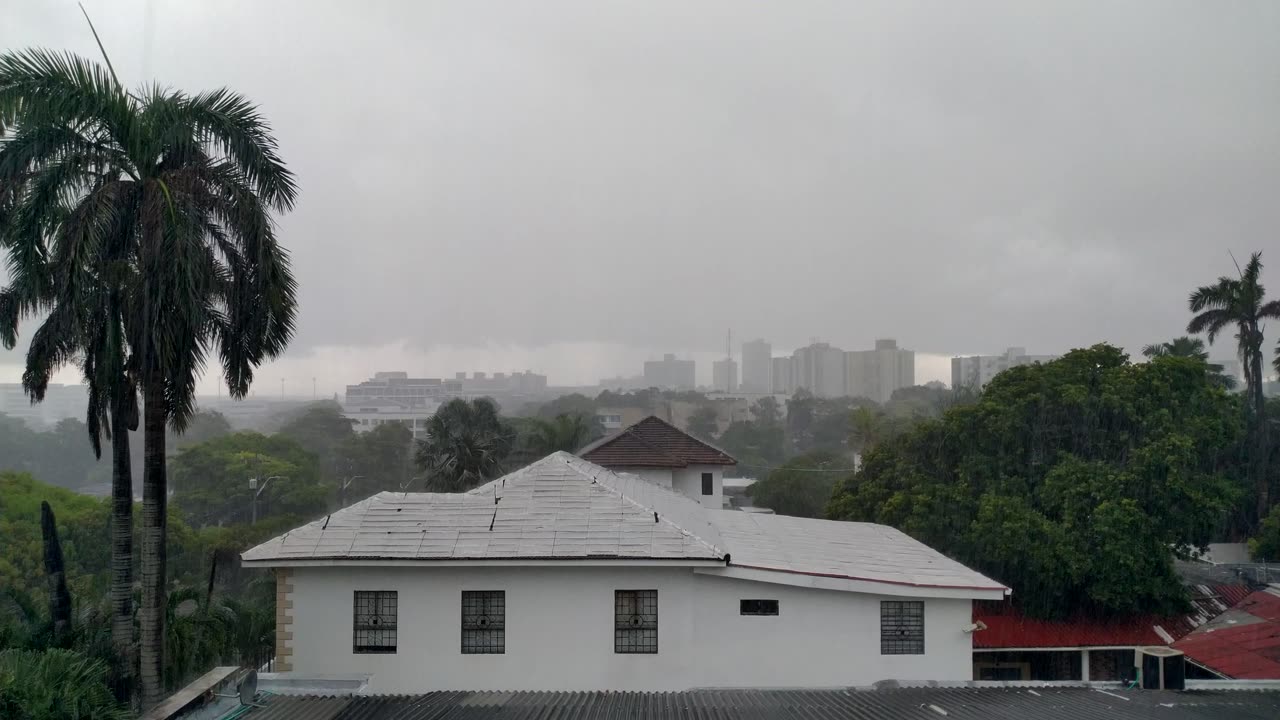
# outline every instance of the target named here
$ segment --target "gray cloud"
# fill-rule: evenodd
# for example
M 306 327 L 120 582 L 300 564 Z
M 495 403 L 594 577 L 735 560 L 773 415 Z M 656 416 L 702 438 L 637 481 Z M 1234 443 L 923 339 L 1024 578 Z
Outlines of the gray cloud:
M 1181 332 L 1188 290 L 1230 269 L 1229 251 L 1269 250 L 1271 285 L 1280 292 L 1280 202 L 1280 5 L 1271 2 L 989 3 L 883 2 L 457 2 L 86 3 L 123 77 L 193 89 L 229 84 L 262 104 L 304 189 L 301 205 L 280 223 L 302 284 L 302 320 L 293 354 L 299 364 L 319 348 L 542 346 L 716 351 L 728 326 L 790 348 L 816 336 L 853 348 L 892 334 L 904 345 L 932 352 L 992 352 L 1014 343 L 1048 353 L 1105 339 L 1132 347 Z M 19 1 L 0 28 L 0 47 L 49 46 L 95 53 L 74 2 Z M 559 351 L 536 357 L 562 364 Z

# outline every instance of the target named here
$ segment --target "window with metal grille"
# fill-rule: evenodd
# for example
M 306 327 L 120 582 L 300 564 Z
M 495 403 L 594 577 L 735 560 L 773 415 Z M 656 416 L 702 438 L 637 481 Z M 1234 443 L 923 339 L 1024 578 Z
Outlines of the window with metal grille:
M 615 595 L 615 653 L 634 654 L 656 654 L 658 650 L 658 590 L 616 590 Z
M 763 616 L 775 616 L 779 614 L 779 600 L 755 599 L 742 599 L 740 602 L 740 615 Z
M 702 495 L 714 495 L 714 482 L 712 473 L 702 473 L 701 477 L 702 489 Z
M 397 644 L 397 591 L 354 591 L 353 653 L 395 653 Z
M 881 655 L 906 654 L 924 654 L 924 603 L 920 601 L 881 601 Z
M 462 627 L 461 650 L 462 654 L 505 654 L 505 591 L 462 591 Z

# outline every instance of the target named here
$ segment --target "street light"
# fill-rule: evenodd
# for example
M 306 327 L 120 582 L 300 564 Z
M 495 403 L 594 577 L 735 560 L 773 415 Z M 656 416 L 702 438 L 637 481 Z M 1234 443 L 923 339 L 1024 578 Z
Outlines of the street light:
M 256 524 L 258 498 L 272 480 L 288 480 L 287 476 L 270 476 L 264 479 L 259 486 L 258 478 L 249 478 L 249 489 L 256 491 L 253 496 L 251 503 L 251 524 Z
M 345 503 L 346 491 L 351 484 L 356 480 L 365 478 L 367 476 L 359 475 L 351 475 L 341 479 L 340 483 L 339 496 L 340 507 L 345 507 Z

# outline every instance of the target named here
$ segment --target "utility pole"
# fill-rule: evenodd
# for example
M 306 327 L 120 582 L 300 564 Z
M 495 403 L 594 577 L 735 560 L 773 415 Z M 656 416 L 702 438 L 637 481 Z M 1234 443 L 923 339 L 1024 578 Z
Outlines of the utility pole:
M 255 491 L 251 500 L 251 524 L 256 524 L 258 503 L 258 499 L 271 480 L 287 480 L 288 476 L 269 476 L 259 484 L 258 478 L 249 478 L 249 489 Z
M 283 401 L 285 394 L 285 378 L 282 377 L 280 381 L 281 383 L 281 398 Z
M 317 397 L 317 387 L 316 383 L 317 379 L 313 376 L 312 381 L 313 379 L 313 394 L 312 398 L 314 402 Z

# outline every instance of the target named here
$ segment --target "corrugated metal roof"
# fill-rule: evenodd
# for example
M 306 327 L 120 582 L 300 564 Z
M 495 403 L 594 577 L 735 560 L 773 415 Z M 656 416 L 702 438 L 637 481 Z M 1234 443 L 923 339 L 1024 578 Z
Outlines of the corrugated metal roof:
M 632 477 L 622 477 L 562 451 L 466 494 L 384 492 L 252 548 L 242 556 L 247 562 L 323 559 L 568 559 L 591 558 L 646 559 L 720 559 L 722 555 L 696 501 Z M 693 531 L 676 523 L 682 517 Z
M 1181 720 L 1273 720 L 1280 715 L 1280 691 L 1133 691 L 1046 687 L 1042 688 L 916 688 L 885 690 L 702 690 L 668 693 L 600 692 L 437 692 L 414 696 L 363 696 L 336 698 L 272 696 L 242 716 L 248 720 L 460 720 L 588 720 L 618 718 L 633 720 L 674 720 L 683 718 L 772 720 L 778 718 L 896 720 L 953 718 L 957 720 Z
M 601 439 L 581 449 L 577 455 L 601 466 L 614 468 L 631 467 L 685 467 L 692 464 L 733 465 L 737 462 L 732 456 L 717 447 L 693 437 L 655 416 L 648 416 L 615 434 Z
M 1280 679 L 1280 590 L 1270 589 L 1251 593 L 1220 618 L 1175 643 L 1173 647 L 1181 651 L 1195 663 L 1228 677 L 1238 679 Z
M 710 510 L 708 514 L 731 558 L 731 566 L 924 587 L 1006 590 L 1003 585 L 972 570 L 892 527 L 870 523 L 840 522 L 726 510 Z
M 1025 617 L 1015 600 L 1000 602 L 975 601 L 973 619 L 984 623 L 988 629 L 973 634 L 974 649 L 1140 646 L 1166 645 L 1188 634 L 1224 612 L 1249 591 L 1241 586 L 1211 586 L 1199 585 L 1189 587 L 1193 611 L 1185 615 L 1169 617 L 1146 615 L 1124 618 L 1107 618 L 1078 617 L 1064 620 L 1043 620 Z

